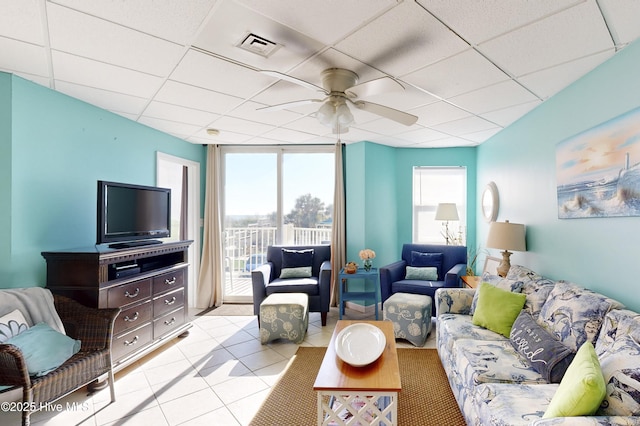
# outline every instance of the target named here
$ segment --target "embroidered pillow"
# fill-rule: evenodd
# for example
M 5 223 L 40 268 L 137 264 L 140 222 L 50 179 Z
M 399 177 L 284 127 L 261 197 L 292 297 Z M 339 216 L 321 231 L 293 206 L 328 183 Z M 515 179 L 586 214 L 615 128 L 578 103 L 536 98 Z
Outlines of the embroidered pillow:
M 4 343 L 9 339 L 25 331 L 29 328 L 28 324 L 22 313 L 17 309 L 1 317 L 0 318 L 0 343 Z
M 437 281 L 437 267 L 418 267 L 406 266 L 406 275 L 405 279 L 411 280 Z
M 523 310 L 519 315 L 512 327 L 510 335 L 510 341 L 518 353 L 526 359 L 534 370 L 541 374 L 546 381 L 550 383 L 560 383 L 567 369 L 574 357 L 574 353 L 567 347 L 557 340 L 542 327 L 534 321 L 529 313 Z
M 416 267 L 436 267 L 437 271 L 437 280 L 442 280 L 442 273 L 443 253 L 424 253 L 416 251 L 411 251 L 411 261 L 409 266 Z

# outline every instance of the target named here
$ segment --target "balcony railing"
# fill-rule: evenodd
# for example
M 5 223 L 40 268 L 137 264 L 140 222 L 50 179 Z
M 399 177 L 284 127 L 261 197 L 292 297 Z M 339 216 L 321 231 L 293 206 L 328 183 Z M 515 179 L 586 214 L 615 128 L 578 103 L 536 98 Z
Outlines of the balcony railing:
M 282 232 L 282 242 L 277 241 L 277 227 L 248 227 L 226 228 L 224 232 L 225 274 L 225 295 L 251 295 L 250 282 L 250 271 L 264 262 L 268 246 L 277 244 L 286 245 L 308 245 L 329 244 L 331 239 L 331 228 L 299 228 L 292 225 L 284 225 Z

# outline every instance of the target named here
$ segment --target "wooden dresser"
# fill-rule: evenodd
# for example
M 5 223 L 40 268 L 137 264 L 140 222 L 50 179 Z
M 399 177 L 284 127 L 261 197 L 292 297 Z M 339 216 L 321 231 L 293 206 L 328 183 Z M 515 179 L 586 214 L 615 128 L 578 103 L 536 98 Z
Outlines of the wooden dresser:
M 114 369 L 119 370 L 177 336 L 185 337 L 191 325 L 188 320 L 187 291 L 187 252 L 192 241 L 180 241 L 129 248 L 115 249 L 104 247 L 96 247 L 46 252 L 41 253 L 47 263 L 47 287 L 54 293 L 72 298 L 87 306 L 101 308 L 120 307 L 121 311 L 115 322 L 112 349 Z

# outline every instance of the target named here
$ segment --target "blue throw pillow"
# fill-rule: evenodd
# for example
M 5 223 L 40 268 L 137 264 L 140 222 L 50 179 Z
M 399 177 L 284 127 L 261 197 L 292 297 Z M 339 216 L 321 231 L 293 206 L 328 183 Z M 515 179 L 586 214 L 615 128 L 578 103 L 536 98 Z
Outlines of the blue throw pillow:
M 6 341 L 5 343 L 17 346 L 21 351 L 25 359 L 30 376 L 42 376 L 54 370 L 79 351 L 81 346 L 81 341 L 73 339 L 53 329 L 47 323 L 39 323 Z
M 437 267 L 437 280 L 442 282 L 442 273 L 443 253 L 424 253 L 415 251 L 411 251 L 411 261 L 410 266 L 415 267 Z
M 282 268 L 291 268 L 308 267 L 312 267 L 313 263 L 314 249 L 295 250 L 287 249 L 282 248 Z

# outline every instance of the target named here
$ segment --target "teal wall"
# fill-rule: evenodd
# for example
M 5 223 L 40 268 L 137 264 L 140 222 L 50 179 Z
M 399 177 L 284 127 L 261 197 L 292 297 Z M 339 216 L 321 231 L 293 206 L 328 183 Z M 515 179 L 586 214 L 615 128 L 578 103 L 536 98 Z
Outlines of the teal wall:
M 495 181 L 499 190 L 500 202 L 499 221 L 507 220 L 526 224 L 528 252 L 514 253 L 511 258 L 512 263 L 522 264 L 553 279 L 565 279 L 620 300 L 633 310 L 640 310 L 640 285 L 631 273 L 640 251 L 640 217 L 577 219 L 557 219 L 555 152 L 557 144 L 567 138 L 640 106 L 640 81 L 638 74 L 640 59 L 640 42 L 635 42 L 619 52 L 612 58 L 483 144 L 478 147 L 478 171 L 477 190 L 478 194 L 489 181 Z M 478 241 L 485 241 L 489 226 L 478 217 Z M 493 255 L 499 255 L 498 250 L 491 250 Z
M 11 253 L 11 208 L 11 193 L 10 189 L 12 165 L 11 156 L 11 116 L 11 94 L 12 90 L 11 83 L 11 75 L 0 72 L 0 201 L 0 273 L 4 273 L 6 270 L 3 265 L 8 265 Z
M 3 278 L 0 288 L 45 285 L 45 263 L 39 252 L 94 245 L 96 237 L 96 181 L 100 179 L 154 186 L 156 179 L 156 155 L 158 151 L 201 163 L 201 171 L 204 176 L 206 153 L 202 145 L 194 145 L 62 94 L 14 76 L 0 73 L 0 122 L 10 124 L 8 137 L 0 132 L 2 154 L 2 173 L 6 173 L 5 163 L 9 157 L 10 178 L 0 183 L 0 194 L 3 200 L 9 200 L 10 220 L 0 216 L 0 228 L 4 255 L 0 257 L 0 272 Z M 4 105 L 5 93 L 9 93 L 10 107 Z

